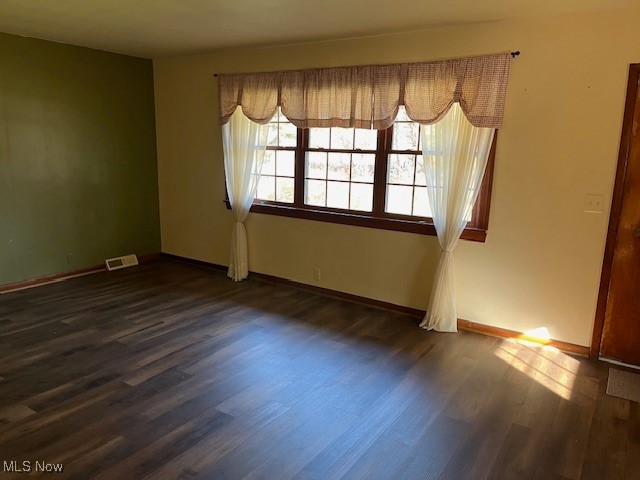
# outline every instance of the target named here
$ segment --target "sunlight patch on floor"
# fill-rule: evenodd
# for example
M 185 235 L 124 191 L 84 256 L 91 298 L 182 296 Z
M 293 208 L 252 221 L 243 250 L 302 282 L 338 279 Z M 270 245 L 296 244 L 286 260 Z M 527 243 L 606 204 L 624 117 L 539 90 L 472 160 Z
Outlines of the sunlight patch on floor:
M 580 362 L 554 347 L 544 344 L 545 338 L 540 336 L 548 329 L 543 328 L 528 332 L 520 338 L 504 339 L 496 350 L 494 354 L 514 368 L 523 373 L 561 397 L 567 400 L 571 398 Z M 546 339 L 548 342 L 548 331 Z

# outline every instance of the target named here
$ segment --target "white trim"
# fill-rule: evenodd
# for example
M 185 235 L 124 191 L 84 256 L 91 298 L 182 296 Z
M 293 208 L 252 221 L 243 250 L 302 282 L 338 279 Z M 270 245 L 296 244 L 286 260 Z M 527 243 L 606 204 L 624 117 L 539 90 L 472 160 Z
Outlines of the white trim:
M 19 286 L 10 289 L 4 290 L 0 290 L 0 295 L 16 292 L 29 289 L 51 284 L 58 283 L 70 279 L 90 275 L 92 274 L 106 271 L 105 268 L 100 267 L 96 267 L 96 268 L 85 272 L 77 273 L 73 273 L 49 280 L 44 281 L 40 282 L 36 282 L 31 284 Z M 29 280 L 24 281 L 29 283 Z
M 637 370 L 640 370 L 640 366 L 638 365 L 633 365 L 629 364 L 619 361 L 603 357 L 599 357 L 599 360 L 609 363 L 629 368 Z

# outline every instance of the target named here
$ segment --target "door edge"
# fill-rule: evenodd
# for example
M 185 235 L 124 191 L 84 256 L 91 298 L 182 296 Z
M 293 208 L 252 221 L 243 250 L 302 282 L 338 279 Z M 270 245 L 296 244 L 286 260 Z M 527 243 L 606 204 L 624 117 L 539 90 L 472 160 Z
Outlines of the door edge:
M 631 64 L 629 68 L 626 99 L 625 103 L 621 137 L 612 199 L 607 234 L 601 273 L 597 304 L 589 356 L 598 359 L 602 340 L 611 277 L 611 273 L 617 234 L 622 206 L 623 197 L 631 140 L 631 135 L 635 105 L 638 89 L 638 82 L 640 78 L 640 64 Z

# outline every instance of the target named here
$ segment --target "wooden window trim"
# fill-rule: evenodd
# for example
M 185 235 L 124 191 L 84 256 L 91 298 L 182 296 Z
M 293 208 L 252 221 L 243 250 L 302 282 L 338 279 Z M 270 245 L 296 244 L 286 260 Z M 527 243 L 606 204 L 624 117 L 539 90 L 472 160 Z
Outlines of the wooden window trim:
M 289 204 L 280 202 L 261 200 L 253 204 L 250 211 L 256 213 L 372 228 L 436 236 L 436 231 L 431 219 L 422 220 L 417 217 L 385 213 L 384 208 L 385 204 L 388 157 L 391 149 L 392 127 L 379 133 L 376 153 L 375 166 L 373 208 L 371 213 L 325 207 L 304 205 L 305 155 L 308 150 L 330 152 L 334 149 L 308 149 L 309 129 L 298 129 L 297 147 L 270 148 L 270 149 L 295 150 L 295 185 L 294 202 Z M 487 165 L 473 213 L 473 223 L 469 221 L 460 239 L 478 242 L 485 242 L 489 223 L 490 207 L 497 138 L 496 131 L 490 151 Z M 230 209 L 230 202 L 226 199 L 226 206 Z M 358 152 L 354 150 L 347 153 Z

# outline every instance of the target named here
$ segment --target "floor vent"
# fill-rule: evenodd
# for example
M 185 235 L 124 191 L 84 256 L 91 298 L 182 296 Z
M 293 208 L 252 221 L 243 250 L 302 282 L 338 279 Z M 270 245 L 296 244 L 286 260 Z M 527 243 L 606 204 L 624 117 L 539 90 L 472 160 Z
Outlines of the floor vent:
M 116 270 L 132 266 L 138 265 L 138 260 L 135 254 L 131 254 L 129 255 L 108 259 L 104 262 L 108 271 Z

